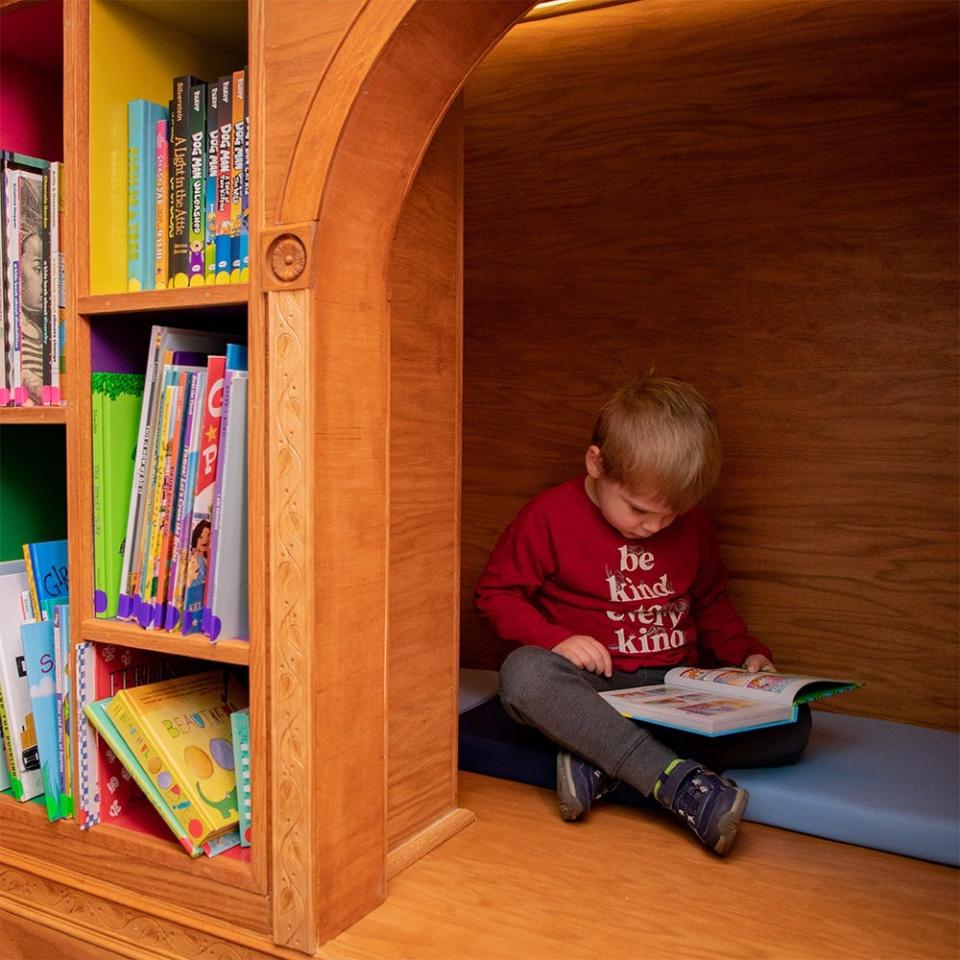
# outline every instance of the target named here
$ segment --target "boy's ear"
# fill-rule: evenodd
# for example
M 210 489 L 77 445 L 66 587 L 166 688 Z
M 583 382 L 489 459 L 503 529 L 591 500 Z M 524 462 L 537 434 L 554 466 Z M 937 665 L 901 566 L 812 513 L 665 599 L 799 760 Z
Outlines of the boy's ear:
M 603 474 L 603 458 L 599 447 L 595 445 L 591 445 L 586 452 L 585 459 L 586 468 L 589 475 L 595 479 L 600 478 Z

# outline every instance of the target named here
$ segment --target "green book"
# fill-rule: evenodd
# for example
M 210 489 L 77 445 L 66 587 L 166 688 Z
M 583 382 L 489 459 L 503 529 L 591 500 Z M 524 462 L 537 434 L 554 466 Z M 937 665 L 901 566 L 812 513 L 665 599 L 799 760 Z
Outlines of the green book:
M 127 522 L 137 445 L 141 403 L 145 377 L 141 374 L 93 372 L 92 379 L 94 539 L 95 543 L 95 609 L 97 618 L 116 617 Z

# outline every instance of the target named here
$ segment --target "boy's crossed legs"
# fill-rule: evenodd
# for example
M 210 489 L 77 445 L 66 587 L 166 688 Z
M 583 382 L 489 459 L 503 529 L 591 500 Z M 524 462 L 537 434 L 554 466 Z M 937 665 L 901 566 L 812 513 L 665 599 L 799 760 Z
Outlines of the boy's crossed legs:
M 500 668 L 500 697 L 511 717 L 539 730 L 575 757 L 562 752 L 558 757 L 558 794 L 564 819 L 577 819 L 588 811 L 592 802 L 612 787 L 611 780 L 622 779 L 647 797 L 651 795 L 686 822 L 706 845 L 723 854 L 732 843 L 747 801 L 747 792 L 709 770 L 774 765 L 795 761 L 804 750 L 810 729 L 809 708 L 803 707 L 795 724 L 712 739 L 658 727 L 656 737 L 647 728 L 621 716 L 596 692 L 662 683 L 666 668 L 642 669 L 634 673 L 615 671 L 610 679 L 578 668 L 565 658 L 540 647 L 525 646 L 513 651 Z M 697 760 L 680 760 L 693 755 Z

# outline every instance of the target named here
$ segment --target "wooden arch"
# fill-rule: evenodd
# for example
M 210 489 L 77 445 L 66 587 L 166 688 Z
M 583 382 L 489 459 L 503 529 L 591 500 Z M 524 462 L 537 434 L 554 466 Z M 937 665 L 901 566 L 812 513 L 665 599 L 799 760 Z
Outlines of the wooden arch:
M 272 699 L 266 716 L 271 747 L 272 875 L 275 942 L 309 952 L 373 908 L 385 895 L 386 716 L 385 645 L 389 567 L 389 422 L 390 312 L 388 277 L 394 235 L 406 195 L 437 127 L 474 66 L 531 4 L 526 0 L 453 3 L 430 0 L 370 0 L 356 12 L 318 82 L 296 139 L 274 223 L 262 222 L 258 247 L 263 253 L 254 277 L 265 297 L 251 305 L 251 326 L 264 328 L 269 390 L 260 394 L 262 408 L 250 418 L 252 437 L 262 428 L 269 517 L 263 554 L 269 558 L 263 631 L 269 640 Z

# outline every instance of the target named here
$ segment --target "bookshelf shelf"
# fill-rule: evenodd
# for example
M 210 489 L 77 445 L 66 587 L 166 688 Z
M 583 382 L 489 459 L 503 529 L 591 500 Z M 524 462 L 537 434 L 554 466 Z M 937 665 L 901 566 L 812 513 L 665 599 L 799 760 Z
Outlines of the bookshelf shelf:
M 249 664 L 249 643 L 243 640 L 227 639 L 212 644 L 205 636 L 184 636 L 169 631 L 147 630 L 124 622 L 91 618 L 83 621 L 81 629 L 82 638 L 99 643 L 108 643 L 181 656 L 245 666 Z
M 65 424 L 67 420 L 67 408 L 63 406 L 54 406 L 50 407 L 0 407 L 0 424 L 40 425 L 51 424 Z
M 227 285 L 192 288 L 177 290 L 162 290 L 127 293 L 103 294 L 85 296 L 78 298 L 78 314 L 92 316 L 161 311 L 187 311 L 203 308 L 223 306 L 244 306 L 248 301 L 248 284 Z

